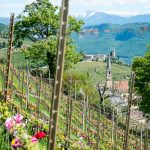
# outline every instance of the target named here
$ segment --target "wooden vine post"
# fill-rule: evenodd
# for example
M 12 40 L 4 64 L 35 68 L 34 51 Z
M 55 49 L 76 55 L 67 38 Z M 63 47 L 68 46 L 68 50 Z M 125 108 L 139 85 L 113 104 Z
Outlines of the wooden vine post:
M 136 124 L 136 131 L 135 129 L 136 133 L 136 145 L 135 149 L 138 149 L 138 126 Z
M 84 92 L 80 93 L 82 94 L 83 98 L 82 104 L 83 102 L 82 107 L 82 129 L 84 133 L 85 131 L 85 117 L 86 107 L 85 109 L 86 105 L 86 100 L 85 93 Z
M 14 73 L 11 74 L 11 80 L 13 84 L 14 77 Z M 13 67 L 14 68 L 12 64 L 11 67 Z
M 142 150 L 143 138 L 143 123 L 141 123 L 140 134 L 140 150 Z
M 5 71 L 4 62 L 3 62 L 2 75 L 2 82 L 3 80 L 2 85 L 2 93 L 6 92 L 5 91 L 5 75 L 4 77 Z
M 101 114 L 101 107 L 102 106 L 98 105 L 97 114 L 97 133 L 96 146 L 96 150 L 99 150 L 100 148 L 100 126 L 101 122 L 100 118 Z
M 115 114 L 116 114 L 115 121 L 114 134 L 114 149 L 117 149 L 117 144 L 118 146 L 117 139 L 117 133 L 118 119 L 118 115 L 117 117 L 118 113 L 118 109 L 116 109 Z
M 28 109 L 29 97 L 29 82 L 30 78 L 29 67 L 29 60 L 27 59 L 26 72 L 26 109 Z
M 70 139 L 71 133 L 72 119 L 73 107 L 73 101 L 71 95 L 71 87 L 72 81 L 72 77 L 70 74 L 69 81 L 69 95 L 70 101 L 70 105 L 69 109 L 70 107 L 69 114 L 69 131 L 68 136 Z
M 57 61 L 55 77 L 55 81 L 54 86 L 52 107 L 51 110 L 50 115 L 49 132 L 48 150 L 55 150 L 56 148 L 56 142 L 57 124 L 58 119 L 59 105 L 61 96 L 62 82 L 63 72 L 64 68 L 65 52 L 66 37 L 67 29 L 68 12 L 69 6 L 69 0 L 62 0 L 61 15 L 61 19 L 60 30 L 59 39 L 57 55 Z
M 132 71 L 131 76 L 130 86 L 129 93 L 128 104 L 128 108 L 126 120 L 126 129 L 124 141 L 124 146 L 123 150 L 127 150 L 128 148 L 129 134 L 130 119 L 131 108 L 133 96 L 134 83 L 135 75 Z
M 149 140 L 148 128 L 148 124 L 147 120 L 145 124 L 144 135 L 144 150 L 149 150 L 149 144 L 147 143 L 149 143 L 148 139 Z
M 44 83 L 43 81 L 45 94 L 45 98 L 46 100 L 48 96 L 47 95 L 47 83 L 45 78 L 44 81 L 45 79 Z
M 25 77 L 23 67 L 22 70 L 22 89 L 21 87 L 22 90 L 21 92 L 23 97 L 24 93 L 24 79 Z M 23 107 L 23 103 L 21 98 L 21 109 Z
M 42 74 L 40 72 L 40 80 L 38 89 L 38 93 L 37 98 L 38 98 L 37 105 L 37 116 L 39 119 L 40 111 L 40 106 L 41 96 L 42 82 Z
M 20 83 L 21 75 L 21 68 L 20 65 L 18 69 L 19 69 L 18 82 L 18 86 L 20 90 L 21 87 L 21 81 Z M 13 80 L 12 79 L 12 81 L 13 81 Z
M 70 139 L 71 123 L 72 115 L 72 102 L 71 93 L 71 89 L 72 77 L 73 76 L 69 75 L 68 80 L 68 93 L 67 104 L 66 119 L 66 126 L 65 137 L 69 139 L 68 140 Z M 66 141 L 66 146 L 65 144 L 66 148 L 69 148 L 69 144 L 70 145 L 68 141 Z
M 88 117 L 89 105 L 89 97 L 87 95 L 86 100 L 86 131 L 88 134 L 88 128 L 89 124 Z
M 48 95 L 48 96 L 50 100 L 49 102 L 50 102 L 49 108 L 49 112 L 51 112 L 52 100 L 53 95 L 52 97 L 53 92 L 52 89 L 53 89 L 52 86 L 50 74 L 50 69 L 48 73 L 49 74 L 48 81 L 48 88 L 49 88 L 51 92 L 52 93 Z
M 68 91 L 67 104 L 66 117 L 66 128 L 65 135 L 68 139 L 69 127 L 69 122 L 70 108 L 70 101 L 71 95 L 70 97 L 71 91 L 70 79 L 70 75 L 68 78 Z
M 11 61 L 12 50 L 13 44 L 13 39 L 14 25 L 14 14 L 11 14 L 10 21 L 10 29 L 9 42 L 9 46 L 7 54 L 7 61 L 6 72 L 6 76 L 5 91 L 5 103 L 7 101 L 8 97 L 9 82 L 10 69 Z
M 75 102 L 77 98 L 75 97 L 77 97 L 76 92 L 76 88 L 77 84 L 76 86 L 76 81 L 75 79 L 74 86 L 74 96 Z
M 115 122 L 114 117 L 115 119 L 114 115 L 115 116 L 114 108 L 113 107 L 112 120 L 112 143 L 113 143 L 112 147 L 113 145 L 112 149 L 114 150 L 114 126 Z

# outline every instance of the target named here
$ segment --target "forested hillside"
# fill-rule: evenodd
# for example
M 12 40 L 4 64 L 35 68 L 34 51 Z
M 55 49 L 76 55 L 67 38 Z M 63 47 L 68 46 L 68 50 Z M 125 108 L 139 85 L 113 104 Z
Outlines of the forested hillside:
M 112 50 L 112 48 L 115 48 L 117 53 L 125 62 L 129 63 L 131 62 L 131 58 L 135 56 L 142 56 L 147 50 L 147 46 L 149 45 L 150 41 L 150 23 L 133 23 L 131 24 L 118 25 L 116 24 L 104 24 L 92 26 L 88 26 L 84 27 L 84 28 L 80 34 L 74 34 L 71 36 L 75 39 L 74 40 L 78 47 L 78 51 L 82 51 L 89 54 L 93 54 L 102 53 L 106 54 Z

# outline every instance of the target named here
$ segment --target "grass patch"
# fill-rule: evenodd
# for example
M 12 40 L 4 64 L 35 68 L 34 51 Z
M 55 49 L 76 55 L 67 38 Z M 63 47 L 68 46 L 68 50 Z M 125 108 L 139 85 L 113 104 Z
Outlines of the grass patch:
M 100 62 L 81 62 L 77 64 L 73 66 L 74 67 L 66 72 L 66 73 L 77 74 L 82 75 L 89 76 L 94 83 L 105 81 L 106 73 L 106 63 Z M 131 70 L 131 68 L 129 67 L 116 64 L 112 64 L 113 79 L 114 81 L 119 80 L 124 80 L 129 79 L 130 74 Z

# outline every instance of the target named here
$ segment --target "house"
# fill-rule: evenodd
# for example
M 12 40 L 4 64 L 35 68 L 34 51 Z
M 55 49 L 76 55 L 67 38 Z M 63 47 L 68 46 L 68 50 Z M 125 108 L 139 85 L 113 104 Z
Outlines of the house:
M 106 60 L 107 56 L 103 54 L 98 54 L 96 55 L 95 56 L 95 61 L 102 61 Z
M 116 50 L 114 48 L 110 53 L 110 55 L 112 59 L 115 58 L 116 58 Z
M 128 80 L 123 80 L 125 81 L 114 81 L 114 90 L 119 92 L 120 93 L 128 93 L 129 87 L 129 85 Z
M 93 61 L 94 59 L 94 55 L 85 55 L 84 60 L 85 61 L 90 62 L 88 61 Z

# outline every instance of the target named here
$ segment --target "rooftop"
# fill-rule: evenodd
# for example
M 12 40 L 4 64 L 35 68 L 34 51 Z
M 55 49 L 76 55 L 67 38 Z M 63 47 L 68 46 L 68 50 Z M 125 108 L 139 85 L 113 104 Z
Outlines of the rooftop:
M 128 80 L 123 80 L 125 81 L 115 81 L 114 84 L 114 89 L 120 92 L 128 92 L 129 89 L 129 85 Z

